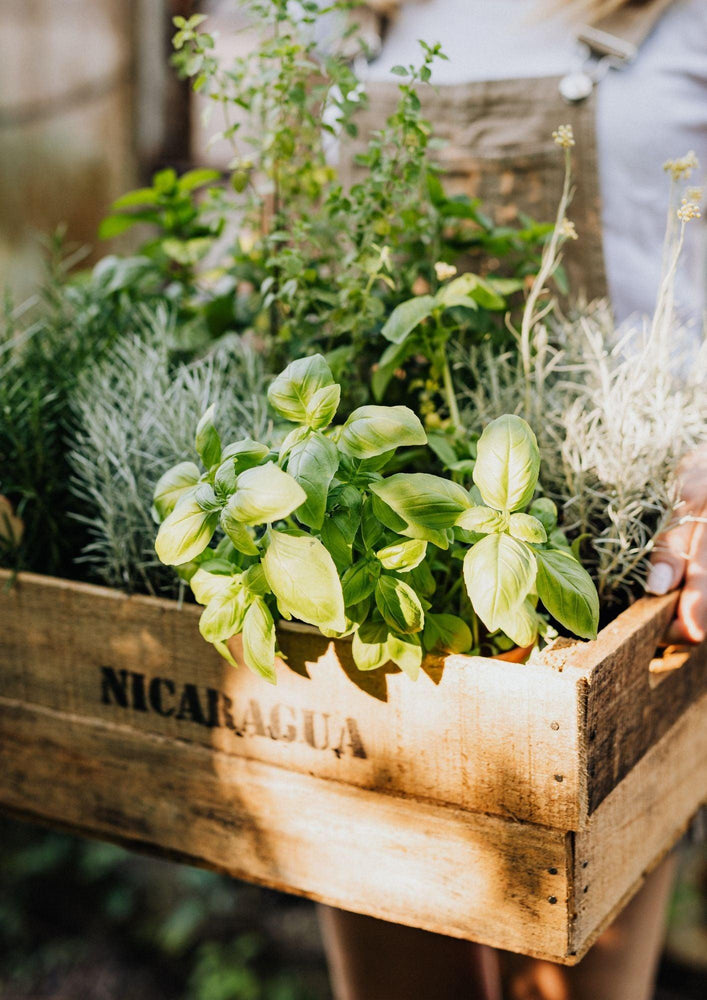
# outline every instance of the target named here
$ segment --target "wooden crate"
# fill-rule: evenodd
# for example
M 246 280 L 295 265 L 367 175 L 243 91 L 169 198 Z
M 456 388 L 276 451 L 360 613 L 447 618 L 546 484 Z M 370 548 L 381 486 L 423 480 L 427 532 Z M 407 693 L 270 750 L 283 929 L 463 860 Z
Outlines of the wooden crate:
M 12 812 L 228 872 L 233 875 L 378 917 L 569 963 L 576 961 L 684 830 L 707 795 L 707 678 L 705 646 L 673 662 L 653 661 L 655 647 L 674 610 L 675 596 L 640 601 L 603 630 L 596 642 L 564 644 L 530 665 L 464 656 L 429 661 L 418 684 L 391 670 L 361 676 L 353 667 L 348 642 L 329 642 L 305 627 L 284 625 L 279 639 L 289 664 L 278 663 L 278 685 L 272 688 L 243 668 L 234 671 L 199 637 L 198 608 L 40 576 L 22 575 L 11 589 L 0 592 L 0 805 Z

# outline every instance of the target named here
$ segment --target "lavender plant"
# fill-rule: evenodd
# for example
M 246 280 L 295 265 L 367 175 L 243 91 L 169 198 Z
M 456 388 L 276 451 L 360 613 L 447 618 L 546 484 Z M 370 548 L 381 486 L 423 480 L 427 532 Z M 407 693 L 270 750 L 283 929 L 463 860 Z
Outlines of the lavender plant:
M 88 539 L 78 560 L 94 577 L 118 588 L 168 594 L 177 592 L 174 575 L 166 572 L 154 554 L 154 521 L 151 511 L 154 480 L 161 468 L 185 455 L 197 458 L 189 430 L 210 399 L 218 405 L 223 423 L 232 435 L 251 434 L 268 440 L 271 426 L 266 411 L 263 363 L 256 351 L 234 335 L 203 358 L 189 364 L 172 365 L 169 346 L 173 338 L 174 316 L 164 307 L 142 315 L 142 330 L 122 340 L 103 362 L 83 375 L 71 399 L 76 427 L 69 454 L 73 517 L 84 526 Z
M 517 350 L 499 354 L 485 346 L 455 347 L 453 366 L 459 376 L 461 420 L 468 431 L 506 411 L 518 412 L 536 428 L 543 469 L 542 490 L 559 504 L 563 529 L 585 549 L 587 565 L 596 581 L 603 608 L 622 603 L 643 590 L 654 538 L 679 511 L 676 472 L 679 459 L 707 437 L 704 420 L 707 373 L 707 345 L 677 320 L 674 307 L 674 282 L 686 224 L 699 215 L 699 191 L 675 194 L 675 185 L 687 179 L 696 162 L 693 153 L 666 166 L 671 176 L 670 209 L 664 256 L 664 269 L 653 320 L 636 319 L 617 329 L 607 302 L 595 303 L 567 318 L 557 310 L 544 288 L 559 259 L 564 241 L 575 236 L 566 216 L 569 200 L 569 149 L 574 140 L 569 129 L 557 130 L 558 144 L 564 147 L 568 170 L 553 236 L 546 248 L 541 269 L 527 303 Z

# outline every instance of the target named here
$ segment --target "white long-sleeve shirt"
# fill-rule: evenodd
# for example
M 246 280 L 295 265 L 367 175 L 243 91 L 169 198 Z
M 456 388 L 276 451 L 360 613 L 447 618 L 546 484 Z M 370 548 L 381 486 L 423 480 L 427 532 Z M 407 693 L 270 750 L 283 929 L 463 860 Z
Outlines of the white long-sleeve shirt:
M 610 295 L 618 322 L 635 312 L 651 313 L 658 288 L 669 184 L 662 164 L 694 149 L 702 164 L 689 182 L 697 186 L 707 175 L 707 0 L 675 0 L 642 46 L 635 62 L 621 70 L 611 70 L 597 86 L 597 126 L 604 251 Z M 389 79 L 390 67 L 419 60 L 419 41 L 440 42 L 449 60 L 436 63 L 432 82 L 441 85 L 471 81 L 564 75 L 577 65 L 577 50 L 571 25 L 564 19 L 543 15 L 533 0 L 424 0 L 403 5 L 385 40 L 380 56 L 367 67 L 369 80 Z M 677 302 L 680 313 L 700 323 L 705 300 L 705 227 L 703 223 L 690 222 L 677 285 Z

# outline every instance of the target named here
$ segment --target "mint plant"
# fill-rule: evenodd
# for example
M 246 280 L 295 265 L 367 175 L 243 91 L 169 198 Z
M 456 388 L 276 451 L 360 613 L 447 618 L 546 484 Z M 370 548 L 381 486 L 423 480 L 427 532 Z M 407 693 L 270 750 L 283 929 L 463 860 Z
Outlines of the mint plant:
M 425 652 L 467 652 L 480 650 L 479 619 L 490 634 L 500 629 L 517 644 L 532 645 L 540 628 L 538 601 L 565 627 L 586 639 L 596 635 L 599 608 L 595 587 L 556 527 L 555 504 L 541 497 L 535 500 L 540 462 L 535 435 L 522 418 L 506 415 L 492 422 L 479 438 L 471 492 L 450 479 L 425 473 L 383 475 L 399 449 L 424 446 L 428 438 L 418 417 L 407 406 L 360 406 L 336 426 L 341 388 L 321 354 L 294 360 L 271 384 L 267 396 L 274 411 L 292 426 L 276 451 L 250 438 L 223 445 L 210 407 L 197 424 L 195 444 L 204 469 L 183 461 L 164 474 L 155 487 L 154 506 L 161 523 L 155 545 L 160 560 L 177 568 L 205 609 L 200 620 L 200 632 L 235 666 L 227 641 L 240 633 L 246 665 L 274 683 L 278 617 L 310 623 L 328 637 L 351 636 L 354 661 L 360 670 L 373 670 L 391 661 L 415 680 Z

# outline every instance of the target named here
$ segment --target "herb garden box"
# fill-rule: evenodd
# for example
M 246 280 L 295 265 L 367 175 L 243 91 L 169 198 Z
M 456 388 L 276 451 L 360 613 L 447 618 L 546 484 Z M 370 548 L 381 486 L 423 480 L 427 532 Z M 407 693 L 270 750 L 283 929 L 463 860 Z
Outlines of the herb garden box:
M 233 875 L 378 917 L 566 962 L 577 961 L 665 852 L 676 842 L 707 795 L 707 675 L 704 645 L 687 656 L 654 660 L 656 646 L 674 610 L 674 596 L 639 601 L 602 631 L 595 642 L 561 644 L 527 665 L 466 656 L 429 659 L 417 685 L 398 672 L 356 673 L 346 641 L 330 642 L 306 627 L 282 624 L 279 638 L 289 664 L 277 663 L 278 685 L 271 688 L 246 669 L 233 670 L 198 634 L 198 608 L 40 576 L 24 575 L 0 594 L 0 805 L 15 813 L 228 872 Z M 230 644 L 238 660 L 239 641 Z

